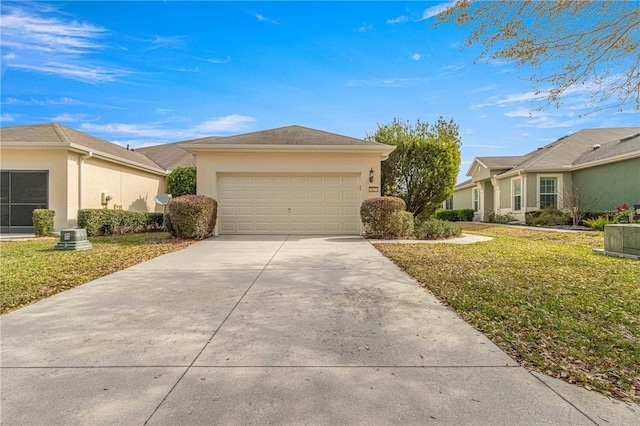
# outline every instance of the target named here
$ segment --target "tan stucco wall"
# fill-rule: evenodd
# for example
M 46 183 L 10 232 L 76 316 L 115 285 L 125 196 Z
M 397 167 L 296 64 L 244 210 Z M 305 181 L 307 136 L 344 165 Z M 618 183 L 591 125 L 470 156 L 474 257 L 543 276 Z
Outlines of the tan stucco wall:
M 48 171 L 48 208 L 55 210 L 55 228 L 58 230 L 68 227 L 69 219 L 69 214 L 67 192 L 68 181 L 67 178 L 67 153 L 66 149 L 40 149 L 36 150 L 20 149 L 8 149 L 3 147 L 0 153 L 0 169 L 5 170 L 19 170 Z M 73 217 L 75 220 L 75 211 Z
M 102 208 L 101 197 L 103 191 L 112 197 L 108 204 L 108 208 L 112 208 L 116 205 L 122 205 L 122 209 L 143 212 L 162 212 L 162 206 L 157 205 L 154 200 L 155 195 L 165 192 L 165 177 L 93 157 L 85 160 L 84 165 L 83 190 L 83 204 L 81 208 Z M 74 182 L 78 182 L 80 162 L 80 154 L 69 153 L 69 182 Z M 78 206 L 78 194 L 76 188 L 75 195 L 75 206 Z M 70 190 L 78 187 L 78 183 L 74 186 L 70 186 Z
M 3 147 L 0 154 L 0 169 L 5 170 L 26 170 L 49 171 L 48 208 L 55 210 L 55 231 L 71 228 L 77 225 L 77 212 L 79 208 L 79 168 L 81 154 L 70 152 L 66 149 L 8 149 Z M 115 204 L 122 204 L 124 210 L 162 212 L 162 207 L 155 204 L 154 196 L 165 191 L 165 177 L 93 157 L 85 160 L 83 189 L 83 208 L 101 208 L 101 192 L 105 191 L 114 197 L 109 204 L 110 209 Z
M 199 152 L 196 157 L 197 163 L 197 193 L 218 199 L 217 174 L 231 172 L 296 173 L 359 173 L 361 185 L 360 190 L 360 202 L 366 199 L 380 196 L 380 167 L 381 163 L 379 154 L 361 153 L 263 153 L 237 152 Z M 369 171 L 373 168 L 375 174 L 373 183 L 369 183 Z M 376 191 L 370 192 L 370 188 Z

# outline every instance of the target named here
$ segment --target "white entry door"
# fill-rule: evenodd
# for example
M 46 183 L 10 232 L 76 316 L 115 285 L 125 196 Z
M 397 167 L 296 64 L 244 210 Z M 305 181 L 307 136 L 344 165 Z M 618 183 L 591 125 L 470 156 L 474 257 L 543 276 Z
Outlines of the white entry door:
M 297 174 L 263 173 L 219 173 L 218 177 L 219 193 L 219 212 L 218 221 L 220 234 L 359 234 L 360 181 L 359 174 Z

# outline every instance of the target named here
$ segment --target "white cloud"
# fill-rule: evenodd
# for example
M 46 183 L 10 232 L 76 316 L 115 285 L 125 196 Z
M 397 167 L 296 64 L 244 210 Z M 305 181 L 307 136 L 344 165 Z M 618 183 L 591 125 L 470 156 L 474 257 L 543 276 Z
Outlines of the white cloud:
M 278 24 L 280 23 L 276 20 L 268 18 L 263 15 L 258 13 L 253 15 L 261 22 L 265 22 L 273 24 Z
M 178 49 L 183 47 L 186 43 L 186 36 L 160 36 L 156 35 L 151 39 L 147 40 L 143 40 L 143 42 L 148 43 L 145 50 L 154 50 L 163 48 L 174 49 Z
M 227 63 L 231 61 L 231 57 L 229 56 L 227 56 L 227 57 L 223 59 L 219 58 L 195 58 L 202 61 L 211 63 L 216 64 L 220 64 Z
M 451 1 L 443 4 L 439 4 L 428 8 L 423 12 L 422 19 L 423 20 L 429 19 L 429 18 L 437 16 L 443 12 L 455 3 L 455 1 Z
M 118 123 L 102 124 L 84 123 L 80 126 L 84 131 L 99 133 L 104 135 L 108 135 L 107 140 L 118 140 L 122 142 L 124 137 L 130 144 L 133 140 L 137 141 L 135 146 L 140 146 L 140 142 L 150 143 L 149 139 L 152 139 L 155 143 L 191 139 L 219 134 L 245 130 L 252 123 L 256 120 L 252 117 L 235 114 L 225 116 L 212 118 L 201 123 L 184 128 L 167 128 L 157 123 L 151 124 L 132 124 Z
M 463 65 L 445 65 L 441 67 L 441 70 L 446 71 L 458 71 L 463 69 L 466 67 Z
M 111 82 L 116 80 L 124 75 L 132 73 L 125 70 L 120 70 L 111 68 L 93 67 L 87 67 L 86 64 L 79 63 L 57 62 L 45 62 L 41 63 L 16 63 L 10 64 L 11 68 L 27 71 L 32 71 L 51 74 L 55 74 L 61 77 L 82 81 L 88 83 L 100 83 Z
M 396 18 L 387 20 L 386 23 L 389 24 L 395 24 L 407 22 L 408 20 L 407 16 L 403 15 Z
M 62 113 L 51 119 L 51 121 L 55 122 L 66 123 L 71 123 L 92 121 L 96 121 L 100 119 L 100 115 L 95 115 L 79 113 L 78 114 L 66 113 Z
M 392 78 L 380 79 L 358 80 L 351 80 L 347 82 L 347 86 L 366 86 L 389 87 L 404 87 L 408 85 L 420 82 L 425 82 L 430 80 L 430 78 L 420 77 L 415 78 Z
M 12 52 L 11 52 L 7 54 L 2 56 L 2 60 L 10 60 L 15 59 L 18 57 Z
M 156 111 L 158 114 L 165 115 L 173 111 L 174 110 L 163 108 L 156 108 Z
M 422 55 L 417 53 L 416 53 L 411 56 L 411 57 L 413 60 L 418 61 L 421 59 Z
M 15 114 L 3 113 L 0 116 L 0 121 L 1 123 L 5 123 L 14 122 L 17 116 Z
M 64 78 L 93 83 L 100 83 L 112 81 L 128 73 L 126 71 L 99 64 L 90 57 L 101 52 L 106 46 L 100 41 L 106 34 L 106 30 L 99 26 L 70 19 L 65 16 L 58 17 L 54 6 L 33 2 L 18 4 L 2 7 L 2 37 L 0 42 L 3 49 L 12 51 L 7 55 L 12 60 L 7 63 L 7 68 L 55 75 Z
M 371 30 L 372 28 L 373 30 L 373 25 L 363 24 L 363 25 L 356 29 L 354 30 L 357 32 L 366 32 Z

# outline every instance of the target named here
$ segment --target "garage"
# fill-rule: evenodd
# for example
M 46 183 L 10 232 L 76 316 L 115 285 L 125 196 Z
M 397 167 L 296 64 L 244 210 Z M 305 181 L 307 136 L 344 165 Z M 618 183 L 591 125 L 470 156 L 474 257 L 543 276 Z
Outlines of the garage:
M 197 171 L 197 193 L 211 197 L 218 201 L 218 217 L 215 233 L 220 234 L 360 234 L 362 227 L 359 215 L 360 206 L 363 201 L 380 195 L 380 179 L 381 161 L 385 160 L 395 147 L 365 140 L 300 126 L 290 126 L 227 137 L 209 137 L 180 143 L 181 147 L 195 155 Z
M 360 178 L 357 174 L 307 174 L 259 173 L 221 173 L 218 178 L 219 184 L 219 234 L 358 234 Z

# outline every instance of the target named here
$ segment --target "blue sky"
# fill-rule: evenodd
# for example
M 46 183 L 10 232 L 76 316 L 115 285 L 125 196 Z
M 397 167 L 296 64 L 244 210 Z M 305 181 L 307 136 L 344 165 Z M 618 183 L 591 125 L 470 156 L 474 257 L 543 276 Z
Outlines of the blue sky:
M 520 155 L 582 128 L 639 126 L 638 112 L 606 110 L 580 117 L 589 94 L 578 90 L 567 97 L 562 107 L 538 111 L 531 85 L 521 77 L 511 62 L 473 63 L 480 50 L 476 48 L 460 49 L 467 30 L 450 25 L 434 28 L 433 19 L 445 2 L 75 2 L 2 2 L 2 56 L 0 105 L 2 126 L 57 122 L 119 144 L 139 147 L 212 135 L 230 135 L 295 124 L 361 138 L 394 119 L 433 121 L 440 115 L 459 124 L 462 138 L 461 180 L 475 156 Z

